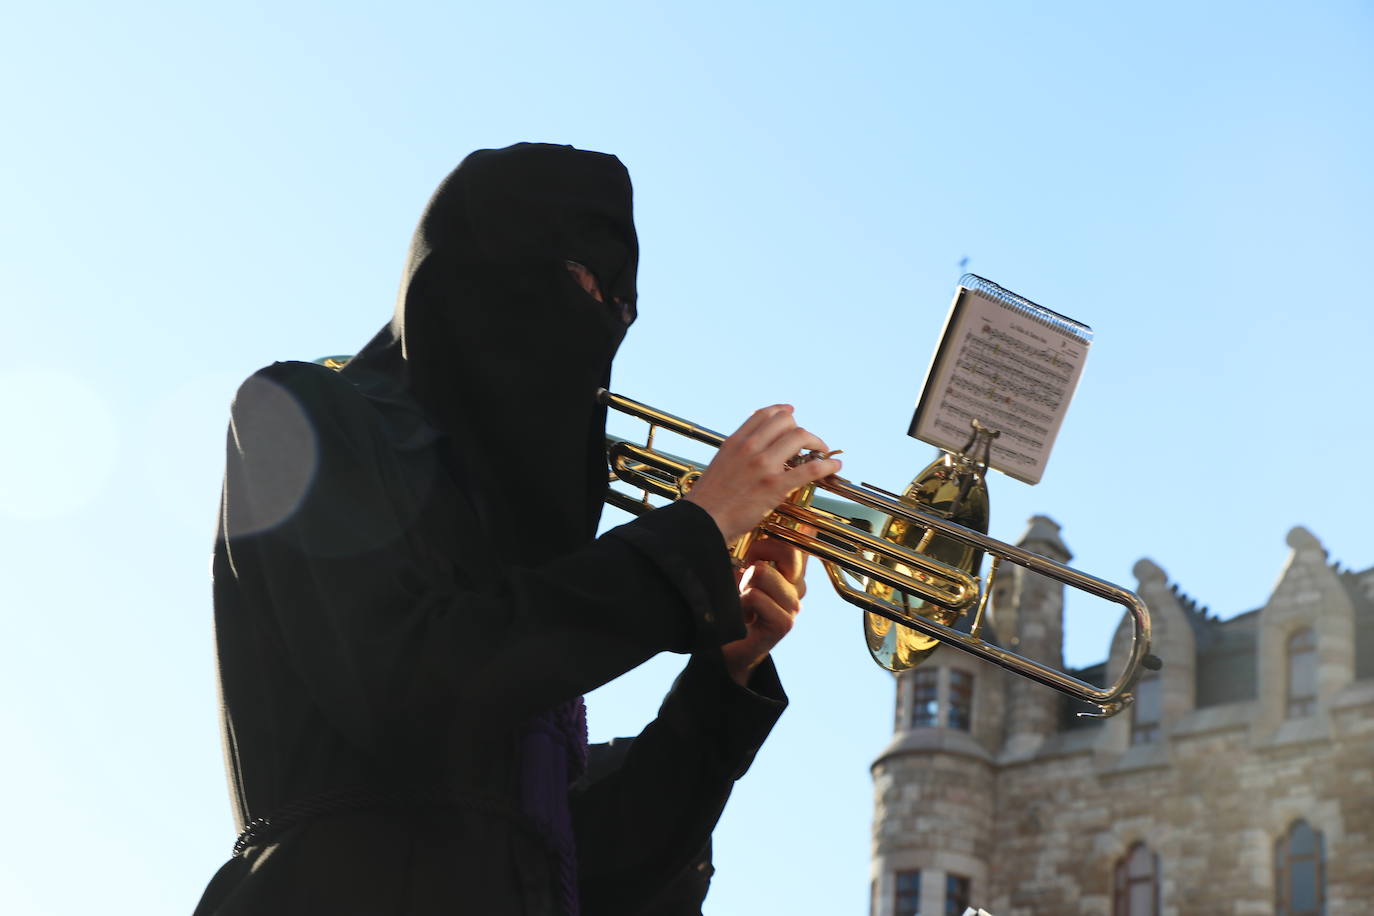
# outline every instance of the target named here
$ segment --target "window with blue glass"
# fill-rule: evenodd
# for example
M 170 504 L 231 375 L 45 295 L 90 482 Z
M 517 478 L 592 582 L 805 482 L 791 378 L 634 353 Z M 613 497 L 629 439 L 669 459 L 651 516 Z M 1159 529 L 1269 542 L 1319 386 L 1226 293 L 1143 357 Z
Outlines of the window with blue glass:
M 946 916 L 961 916 L 970 905 L 970 878 L 953 874 L 947 874 L 946 879 L 945 910 Z
M 1275 845 L 1276 911 L 1280 916 L 1325 916 L 1324 878 L 1324 847 L 1322 834 L 1314 829 L 1303 819 L 1292 824 L 1287 832 L 1277 840 Z
M 971 729 L 972 712 L 973 708 L 974 676 L 970 673 L 951 667 L 949 674 L 949 704 L 948 727 L 967 731 Z
M 921 874 L 919 870 L 896 871 L 894 878 L 894 903 L 893 912 L 894 916 L 920 916 Z
M 939 723 L 939 712 L 938 669 L 920 668 L 912 673 L 913 685 L 913 703 L 911 723 L 912 727 L 936 727 Z

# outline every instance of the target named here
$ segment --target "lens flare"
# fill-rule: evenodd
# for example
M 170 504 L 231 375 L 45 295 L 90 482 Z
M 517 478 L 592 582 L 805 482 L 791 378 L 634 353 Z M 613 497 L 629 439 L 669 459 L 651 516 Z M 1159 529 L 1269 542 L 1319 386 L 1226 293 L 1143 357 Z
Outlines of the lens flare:
M 229 536 L 242 536 L 274 528 L 293 514 L 313 483 L 318 463 L 318 440 L 310 418 L 291 392 L 259 374 L 251 378 L 239 389 L 234 408 L 235 423 L 231 435 L 230 448 L 237 448 L 242 456 L 241 466 L 247 491 L 244 499 L 230 501 L 235 510 L 226 520 Z

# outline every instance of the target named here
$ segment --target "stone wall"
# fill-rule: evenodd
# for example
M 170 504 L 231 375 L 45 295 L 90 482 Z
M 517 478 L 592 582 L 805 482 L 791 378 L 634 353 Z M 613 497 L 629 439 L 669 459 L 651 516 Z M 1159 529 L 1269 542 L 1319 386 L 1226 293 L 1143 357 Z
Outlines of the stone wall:
M 1374 679 L 1358 675 L 1374 667 L 1358 650 L 1360 627 L 1373 628 L 1374 570 L 1345 574 L 1328 564 L 1326 551 L 1307 530 L 1295 527 L 1287 537 L 1292 553 L 1266 606 L 1225 624 L 1228 641 L 1253 632 L 1254 666 L 1207 668 L 1208 698 L 1198 707 L 1202 681 L 1198 640 L 1217 640 L 1222 624 L 1184 598 L 1158 565 L 1142 560 L 1135 572 L 1155 625 L 1154 651 L 1162 657 L 1159 735 L 1149 743 L 1133 744 L 1130 712 L 1091 726 L 1054 730 L 1038 703 L 1049 692 L 963 655 L 939 659 L 942 706 L 946 701 L 949 666 L 976 674 L 972 732 L 943 728 L 906 729 L 899 720 L 895 740 L 874 764 L 875 814 L 873 846 L 874 916 L 892 916 L 892 875 L 907 869 L 922 869 L 922 913 L 944 913 L 944 876 L 950 872 L 972 878 L 973 903 L 999 916 L 1112 916 L 1115 867 L 1138 841 L 1158 857 L 1159 916 L 1256 916 L 1275 913 L 1275 843 L 1299 819 L 1323 834 L 1326 916 L 1374 913 Z M 994 621 L 1001 633 L 1029 643 L 1058 640 L 1062 595 L 1038 579 L 1010 575 L 996 591 Z M 1289 717 L 1287 640 L 1301 628 L 1312 628 L 1317 642 L 1315 709 L 1309 714 Z M 1123 620 L 1107 657 L 1108 674 L 1119 674 L 1130 638 Z M 1051 552 L 1068 552 L 1047 519 L 1031 522 Z
M 1204 710 L 1176 724 L 1171 737 L 1158 746 L 1139 746 L 1113 760 L 1089 750 L 999 768 L 987 908 L 998 916 L 1110 915 L 1114 866 L 1137 840 L 1159 855 L 1161 916 L 1274 913 L 1274 843 L 1296 819 L 1304 819 L 1325 837 L 1327 916 L 1369 914 L 1374 896 L 1374 685 L 1362 684 L 1348 690 L 1345 705 L 1313 718 L 1305 734 L 1260 739 L 1252 727 L 1254 704 Z

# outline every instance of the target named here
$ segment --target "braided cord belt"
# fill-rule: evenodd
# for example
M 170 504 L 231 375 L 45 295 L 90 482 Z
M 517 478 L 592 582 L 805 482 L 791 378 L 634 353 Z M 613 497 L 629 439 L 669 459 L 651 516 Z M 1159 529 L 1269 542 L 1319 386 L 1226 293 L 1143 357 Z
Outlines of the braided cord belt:
M 456 808 L 501 816 L 542 841 L 546 841 L 528 818 L 510 803 L 484 796 L 460 794 L 435 789 L 385 790 L 356 787 L 326 793 L 289 803 L 267 816 L 253 819 L 238 836 L 231 855 L 238 857 L 251 847 L 270 842 L 294 827 L 325 816 L 391 807 L 435 807 Z

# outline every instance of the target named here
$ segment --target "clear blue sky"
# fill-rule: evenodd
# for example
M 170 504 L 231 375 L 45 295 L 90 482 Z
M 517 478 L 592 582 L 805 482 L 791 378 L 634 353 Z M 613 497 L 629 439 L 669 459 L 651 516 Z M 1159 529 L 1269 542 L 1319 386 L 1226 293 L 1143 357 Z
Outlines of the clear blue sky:
M 533 138 L 616 152 L 633 173 L 643 251 L 641 316 L 616 367 L 618 389 L 717 428 L 731 428 L 753 407 L 783 400 L 847 457 L 846 475 L 897 489 L 931 456 L 903 433 L 964 256 L 976 272 L 1094 327 L 1098 337 L 1043 484 L 993 479 L 993 534 L 1014 540 L 1035 512 L 1055 517 L 1081 568 L 1132 587 L 1131 565 L 1147 554 L 1198 600 L 1225 617 L 1262 605 L 1286 558 L 1285 531 L 1304 523 L 1347 565 L 1371 566 L 1370 257 L 1374 249 L 1374 13 L 1368 3 L 910 3 L 619 4 L 43 3 L 11 8 L 0 36 L 0 302 L 7 343 L 0 367 L 0 684 L 5 689 L 0 907 L 6 914 L 187 913 L 233 841 L 215 714 L 208 564 L 227 403 L 238 380 L 268 361 L 354 351 L 388 318 L 410 229 L 434 184 L 469 150 Z M 865 657 L 855 616 L 816 576 L 802 621 L 778 657 L 793 703 L 718 828 L 712 914 L 866 912 L 871 761 L 891 733 L 892 682 Z M 593 737 L 633 734 L 680 664 L 666 658 L 592 697 Z M 1068 654 L 1078 665 L 1103 658 L 1116 612 L 1072 604 Z

